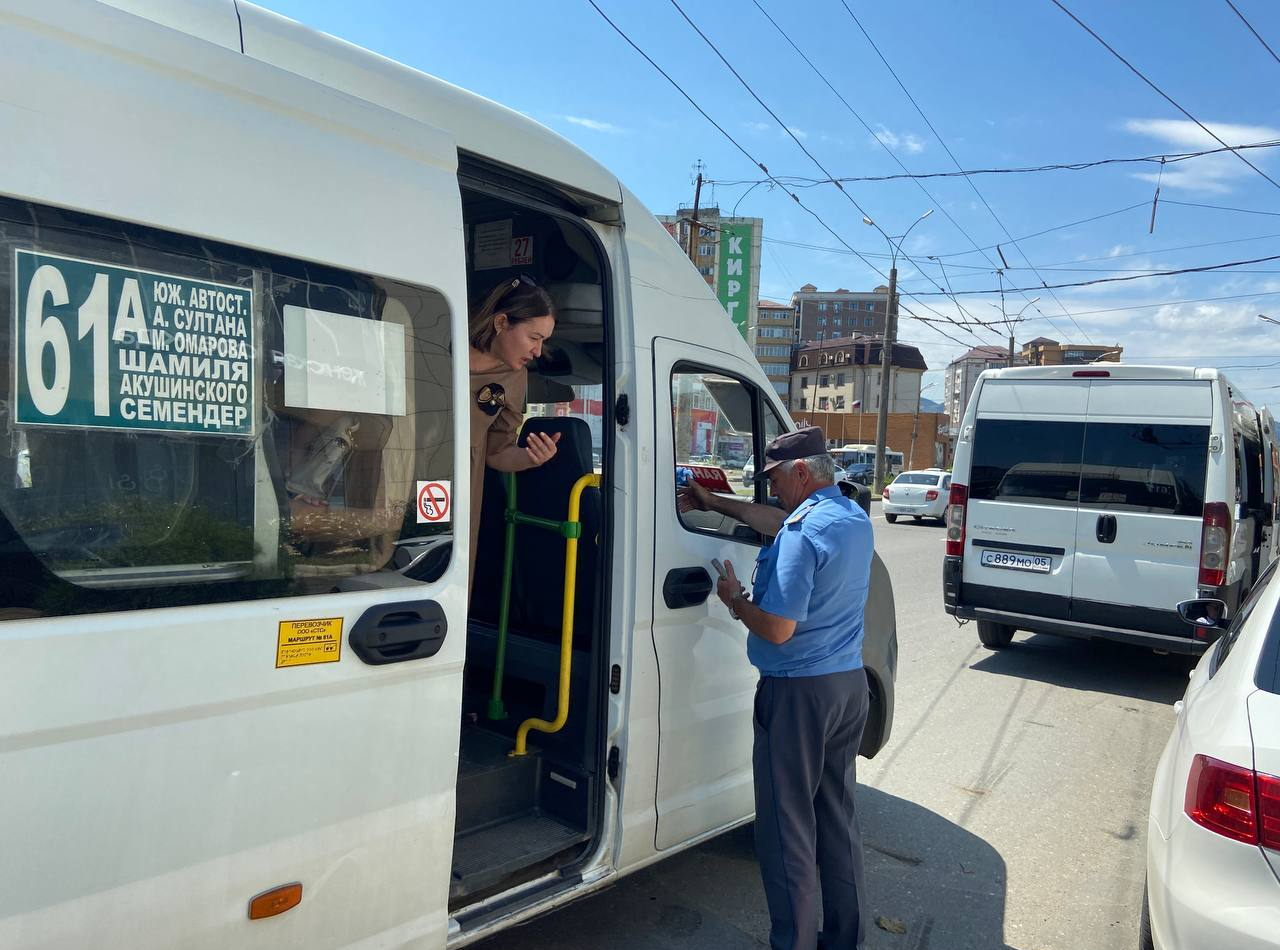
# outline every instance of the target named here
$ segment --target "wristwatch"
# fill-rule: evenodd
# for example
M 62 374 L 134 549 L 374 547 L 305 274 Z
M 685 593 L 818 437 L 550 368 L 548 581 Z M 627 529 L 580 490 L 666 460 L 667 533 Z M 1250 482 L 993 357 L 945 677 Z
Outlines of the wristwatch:
M 729 607 L 729 611 L 732 618 L 739 621 L 741 619 L 734 607 L 737 601 L 741 599 L 745 601 L 749 601 L 748 597 L 741 589 L 730 598 Z

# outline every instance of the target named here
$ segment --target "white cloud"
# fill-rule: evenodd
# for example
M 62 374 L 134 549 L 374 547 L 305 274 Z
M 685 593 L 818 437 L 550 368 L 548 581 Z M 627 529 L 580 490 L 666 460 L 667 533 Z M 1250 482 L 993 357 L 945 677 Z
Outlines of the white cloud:
M 1190 120 L 1156 119 L 1129 119 L 1123 127 L 1131 133 L 1157 138 L 1188 151 L 1222 147 L 1211 136 Z M 1280 139 L 1280 131 L 1269 127 L 1222 123 L 1205 123 L 1207 128 L 1229 145 L 1236 146 Z
M 789 126 L 788 125 L 787 130 L 798 139 L 803 140 L 808 138 L 808 133 L 800 128 Z
M 761 134 L 768 132 L 772 127 L 769 123 L 763 122 L 754 121 L 743 123 L 744 128 L 754 133 Z
M 1254 174 L 1235 154 L 1221 153 L 1164 166 L 1163 172 L 1147 171 L 1133 174 L 1136 179 L 1153 183 L 1159 182 L 1162 188 L 1217 194 L 1229 193 L 1234 183 L 1246 176 Z M 1125 131 L 1153 139 L 1178 151 L 1193 151 L 1221 148 L 1221 144 L 1192 121 L 1168 119 L 1129 119 L 1123 126 Z M 1280 131 L 1271 127 L 1223 123 L 1206 123 L 1207 128 L 1229 145 L 1244 145 L 1280 138 Z M 1260 152 L 1246 153 L 1250 162 L 1257 165 L 1263 160 Z
M 564 120 L 570 123 L 598 132 L 602 132 L 612 134 L 621 134 L 623 130 L 614 124 L 593 119 L 569 115 L 564 115 Z
M 900 147 L 909 154 L 916 154 L 922 152 L 925 147 L 924 142 L 918 137 L 911 133 L 896 133 L 881 124 L 873 138 L 891 149 L 896 149 Z
M 1113 258 L 1128 255 L 1134 252 L 1135 248 L 1132 245 L 1118 244 L 1112 247 L 1107 253 L 1106 257 Z

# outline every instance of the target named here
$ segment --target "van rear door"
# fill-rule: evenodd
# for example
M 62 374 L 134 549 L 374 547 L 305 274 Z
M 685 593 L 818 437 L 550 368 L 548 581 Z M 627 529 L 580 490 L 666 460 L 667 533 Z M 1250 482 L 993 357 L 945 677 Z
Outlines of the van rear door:
M 1071 379 L 1013 380 L 994 378 L 980 382 L 970 472 L 967 545 L 963 565 L 963 589 L 965 605 L 1060 619 L 1069 618 L 1076 543 L 1076 510 L 1088 399 L 1088 381 Z
M 1181 636 L 1191 633 L 1175 612 L 1177 602 L 1195 597 L 1213 402 L 1210 380 L 1093 379 L 1089 387 L 1088 421 L 1085 430 L 1071 620 Z

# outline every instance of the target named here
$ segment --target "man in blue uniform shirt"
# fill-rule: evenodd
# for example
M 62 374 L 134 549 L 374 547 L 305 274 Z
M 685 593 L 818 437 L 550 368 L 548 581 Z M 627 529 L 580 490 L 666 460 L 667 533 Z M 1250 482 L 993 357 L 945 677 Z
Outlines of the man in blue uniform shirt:
M 873 552 L 872 526 L 865 512 L 834 485 L 834 465 L 819 427 L 810 427 L 778 436 L 767 448 L 758 478 L 767 478 L 781 509 L 714 496 L 695 484 L 681 492 L 681 507 L 717 510 L 776 538 L 758 557 L 751 597 L 745 593 L 730 563 L 716 590 L 720 598 L 749 630 L 748 658 L 762 673 L 755 698 L 753 767 L 756 803 L 755 841 L 772 922 L 771 947 L 775 950 L 855 950 L 863 946 L 865 931 L 862 844 L 855 807 L 856 761 L 870 698 L 862 664 L 863 620 Z

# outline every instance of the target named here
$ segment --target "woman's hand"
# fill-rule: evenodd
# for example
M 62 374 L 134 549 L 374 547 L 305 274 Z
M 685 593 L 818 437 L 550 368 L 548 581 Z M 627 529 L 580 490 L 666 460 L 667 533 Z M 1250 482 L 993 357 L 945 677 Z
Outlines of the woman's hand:
M 558 432 L 550 436 L 536 432 L 532 432 L 527 436 L 525 449 L 530 467 L 538 467 L 544 464 L 554 457 L 557 451 L 557 444 L 562 434 Z

